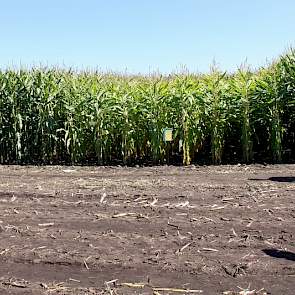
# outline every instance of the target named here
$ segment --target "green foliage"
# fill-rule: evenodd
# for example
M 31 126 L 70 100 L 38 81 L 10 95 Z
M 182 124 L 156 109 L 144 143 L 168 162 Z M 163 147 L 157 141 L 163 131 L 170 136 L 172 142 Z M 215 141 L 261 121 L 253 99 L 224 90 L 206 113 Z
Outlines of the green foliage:
M 248 163 L 253 160 L 253 144 L 252 140 L 253 132 L 253 126 L 251 126 L 251 121 L 253 123 L 251 115 L 252 115 L 253 105 L 253 97 L 256 84 L 255 77 L 250 71 L 251 70 L 247 69 L 239 69 L 235 76 L 235 78 L 230 80 L 231 86 L 231 90 L 232 96 L 234 100 L 231 105 L 232 105 L 235 112 L 233 119 L 236 119 L 236 123 L 241 132 L 240 137 L 242 149 L 242 156 L 243 162 Z
M 131 164 L 137 162 L 160 164 L 180 153 L 184 165 L 201 162 L 205 158 L 215 164 L 231 162 L 234 149 L 236 161 L 247 163 L 258 161 L 279 162 L 294 159 L 295 132 L 295 53 L 292 49 L 267 68 L 254 72 L 244 67 L 231 75 L 221 72 L 215 68 L 208 75 L 198 75 L 184 74 L 165 77 L 159 76 L 123 76 L 93 72 L 79 73 L 55 69 L 9 70 L 0 72 L 0 163 L 36 163 L 111 164 L 118 163 Z M 163 128 L 173 128 L 173 142 L 168 144 L 163 141 L 162 134 Z

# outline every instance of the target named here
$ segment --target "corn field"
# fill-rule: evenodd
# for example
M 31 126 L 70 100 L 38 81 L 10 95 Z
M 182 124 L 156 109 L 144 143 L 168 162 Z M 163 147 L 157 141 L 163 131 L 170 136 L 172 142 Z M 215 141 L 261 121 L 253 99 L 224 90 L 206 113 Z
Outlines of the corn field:
M 203 75 L 183 74 L 167 76 L 128 76 L 95 72 L 76 72 L 69 70 L 39 68 L 28 70 L 6 70 L 0 72 L 0 164 L 96 164 L 100 165 L 115 164 L 145 164 L 182 163 L 186 165 L 193 163 L 205 164 L 267 162 L 268 163 L 291 162 L 295 160 L 295 51 L 291 50 L 269 66 L 254 72 L 243 66 L 234 74 L 228 74 L 213 68 L 210 74 Z M 162 139 L 164 128 L 173 128 L 173 142 L 166 142 Z

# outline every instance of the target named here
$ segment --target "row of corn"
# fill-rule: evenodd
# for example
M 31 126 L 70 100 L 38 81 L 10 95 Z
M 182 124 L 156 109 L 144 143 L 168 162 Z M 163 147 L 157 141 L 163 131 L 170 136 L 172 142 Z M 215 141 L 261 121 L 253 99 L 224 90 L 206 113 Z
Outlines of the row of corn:
M 172 163 L 181 162 L 186 165 L 192 163 L 277 162 L 292 161 L 295 157 L 295 51 L 291 50 L 269 66 L 254 72 L 245 67 L 240 68 L 235 74 L 226 74 L 213 67 L 210 74 L 200 75 L 186 73 L 167 76 L 152 75 L 148 76 L 132 76 L 112 74 L 102 74 L 98 72 L 78 72 L 56 69 L 7 70 L 0 72 L 0 163 L 40 164 L 45 163 L 92 164 Z M 166 128 L 173 128 L 173 138 L 171 142 L 163 141 L 163 132 Z

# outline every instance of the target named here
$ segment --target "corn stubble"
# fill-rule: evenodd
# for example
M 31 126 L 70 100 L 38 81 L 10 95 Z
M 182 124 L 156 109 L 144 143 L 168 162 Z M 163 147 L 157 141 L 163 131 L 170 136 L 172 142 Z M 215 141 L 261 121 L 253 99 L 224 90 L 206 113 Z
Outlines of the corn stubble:
M 182 74 L 163 77 L 158 75 L 146 76 L 125 76 L 113 74 L 102 74 L 98 72 L 78 72 L 56 69 L 8 70 L 0 72 L 0 163 L 34 163 L 110 164 L 119 163 L 129 164 L 137 162 L 160 164 L 180 151 L 184 165 L 201 162 L 205 159 L 214 164 L 231 162 L 231 152 L 235 152 L 237 162 L 250 163 L 254 161 L 281 162 L 288 156 L 294 158 L 295 132 L 295 51 L 291 50 L 267 67 L 252 73 L 247 67 L 242 67 L 234 74 L 226 74 L 213 67 L 210 74 L 202 75 Z M 173 142 L 168 145 L 163 141 L 162 132 L 165 127 L 173 128 Z

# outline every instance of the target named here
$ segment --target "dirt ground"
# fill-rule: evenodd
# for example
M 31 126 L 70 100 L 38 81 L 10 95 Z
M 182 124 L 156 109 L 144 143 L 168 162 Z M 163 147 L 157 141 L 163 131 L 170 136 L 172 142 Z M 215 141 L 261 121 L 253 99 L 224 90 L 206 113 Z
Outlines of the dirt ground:
M 295 295 L 295 165 L 264 166 L 260 165 L 240 166 L 182 167 L 151 167 L 139 168 L 111 167 L 38 167 L 0 166 L 0 294 L 153 294 L 227 294 L 260 295 L 264 294 Z

